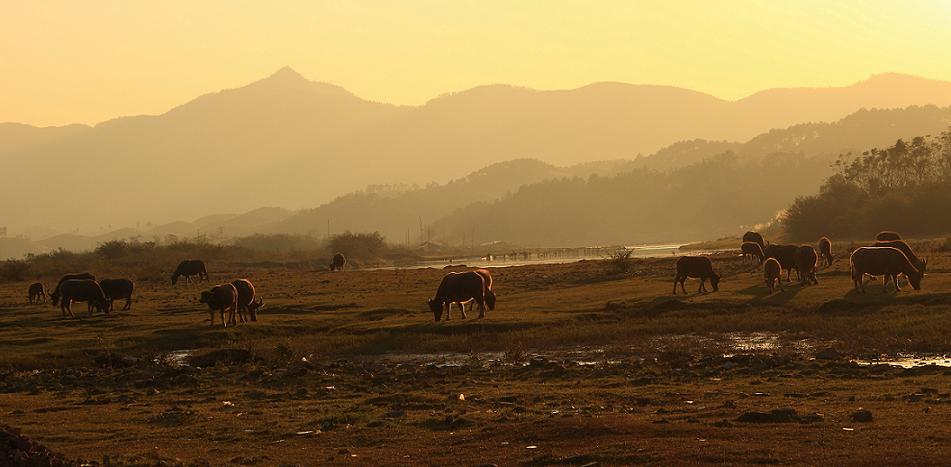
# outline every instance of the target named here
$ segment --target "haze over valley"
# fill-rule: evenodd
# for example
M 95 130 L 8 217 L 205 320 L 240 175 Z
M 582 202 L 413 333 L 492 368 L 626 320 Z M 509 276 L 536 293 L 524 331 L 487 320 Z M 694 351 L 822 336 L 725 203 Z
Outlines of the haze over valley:
M 328 219 L 332 231 L 379 231 L 392 241 L 419 240 L 419 219 L 440 238 L 455 239 L 476 228 L 476 241 L 506 240 L 528 245 L 692 240 L 700 233 L 674 220 L 656 219 L 650 231 L 588 229 L 602 234 L 572 232 L 544 239 L 519 223 L 520 214 L 505 223 L 483 221 L 509 216 L 507 207 L 530 195 L 526 186 L 553 179 L 599 177 L 565 187 L 584 206 L 604 206 L 604 199 L 590 193 L 622 173 L 616 184 L 644 186 L 637 178 L 658 183 L 659 193 L 682 182 L 685 168 L 715 156 L 746 171 L 769 173 L 763 158 L 781 153 L 796 156 L 776 163 L 795 164 L 801 179 L 788 189 L 776 190 L 754 209 L 732 210 L 737 215 L 718 219 L 712 231 L 717 233 L 768 220 L 797 195 L 811 193 L 827 173 L 823 169 L 837 154 L 890 144 L 899 138 L 940 131 L 948 126 L 951 83 L 892 73 L 876 75 L 853 85 L 835 88 L 797 88 L 765 90 L 734 102 L 693 91 L 667 86 L 597 83 L 571 90 L 541 91 L 506 85 L 483 86 L 434 98 L 422 106 L 396 106 L 362 99 L 338 86 L 309 80 L 288 67 L 247 86 L 204 95 L 160 115 L 123 117 L 98 124 L 40 128 L 14 123 L 0 124 L 0 158 L 11 173 L 34 174 L 11 179 L 0 187 L 0 195 L 10 199 L 29 191 L 31 196 L 1 207 L 9 235 L 0 254 L 8 256 L 60 247 L 90 248 L 103 239 L 220 233 L 228 237 L 275 232 L 326 235 Z M 631 223 L 650 210 L 664 209 L 658 199 L 630 191 L 612 200 L 614 213 L 629 209 Z M 79 211 L 60 208 L 77 190 L 98 209 Z M 676 201 L 685 219 L 693 212 L 710 212 L 674 195 Z M 567 203 L 536 215 L 555 220 L 570 207 Z M 620 216 L 593 209 L 589 214 L 601 218 Z M 667 178 L 650 177 L 645 171 L 663 172 Z M 474 211 L 453 212 L 476 202 Z M 707 178 L 725 181 L 722 173 Z M 861 109 L 904 109 L 888 112 Z

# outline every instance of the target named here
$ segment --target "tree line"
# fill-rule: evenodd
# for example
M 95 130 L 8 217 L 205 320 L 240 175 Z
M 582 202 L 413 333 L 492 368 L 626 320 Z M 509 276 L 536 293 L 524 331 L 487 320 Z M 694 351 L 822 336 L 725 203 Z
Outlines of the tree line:
M 946 215 L 951 209 L 951 129 L 936 135 L 920 136 L 908 141 L 899 138 L 891 147 L 866 151 L 858 155 L 846 154 L 839 157 L 832 165 L 834 173 L 825 180 L 817 194 L 797 198 L 787 210 L 784 220 L 787 233 L 792 239 L 803 240 L 814 239 L 822 235 L 860 239 L 867 238 L 882 230 L 898 230 L 907 235 L 933 235 L 951 232 L 951 216 Z

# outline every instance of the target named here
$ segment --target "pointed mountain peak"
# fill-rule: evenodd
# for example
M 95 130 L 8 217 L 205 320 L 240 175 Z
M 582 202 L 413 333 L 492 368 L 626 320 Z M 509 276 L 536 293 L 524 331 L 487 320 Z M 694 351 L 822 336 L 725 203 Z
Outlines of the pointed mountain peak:
M 265 79 L 267 81 L 290 82 L 307 82 L 308 80 L 295 70 L 289 66 L 284 66 Z

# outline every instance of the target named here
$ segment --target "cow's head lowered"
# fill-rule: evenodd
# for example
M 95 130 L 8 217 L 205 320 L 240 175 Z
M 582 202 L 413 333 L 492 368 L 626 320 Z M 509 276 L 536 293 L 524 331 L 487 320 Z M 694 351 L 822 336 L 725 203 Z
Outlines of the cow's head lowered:
M 430 309 L 434 314 L 434 318 L 436 322 L 440 322 L 443 309 L 443 303 L 437 301 L 433 299 L 428 299 L 427 303 Z

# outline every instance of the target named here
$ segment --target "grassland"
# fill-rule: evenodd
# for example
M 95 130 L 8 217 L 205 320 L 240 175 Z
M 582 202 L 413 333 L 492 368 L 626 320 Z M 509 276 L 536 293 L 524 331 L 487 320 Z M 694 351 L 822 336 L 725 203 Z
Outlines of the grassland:
M 243 276 L 252 279 L 267 302 L 258 322 L 225 328 L 210 325 L 196 295 L 209 284 L 172 286 L 160 281 L 139 281 L 132 311 L 90 316 L 67 319 L 49 305 L 26 306 L 26 282 L 0 285 L 0 420 L 69 457 L 97 460 L 108 454 L 113 463 L 213 465 L 341 464 L 540 465 L 717 463 L 740 464 L 943 464 L 951 450 L 951 371 L 942 367 L 903 369 L 883 365 L 863 366 L 850 361 L 900 353 L 951 354 L 951 255 L 933 255 L 921 290 L 886 295 L 875 285 L 866 296 L 853 292 L 846 260 L 820 270 L 818 286 L 789 286 L 786 292 L 769 295 L 757 267 L 729 253 L 715 257 L 716 268 L 725 276 L 718 293 L 681 295 L 671 295 L 672 259 L 635 260 L 632 273 L 616 274 L 609 260 L 494 269 L 499 306 L 485 318 L 435 323 L 424 303 L 445 271 L 434 269 L 330 272 L 233 264 L 210 264 L 212 284 Z M 873 422 L 854 422 L 851 415 L 860 408 L 871 410 Z

